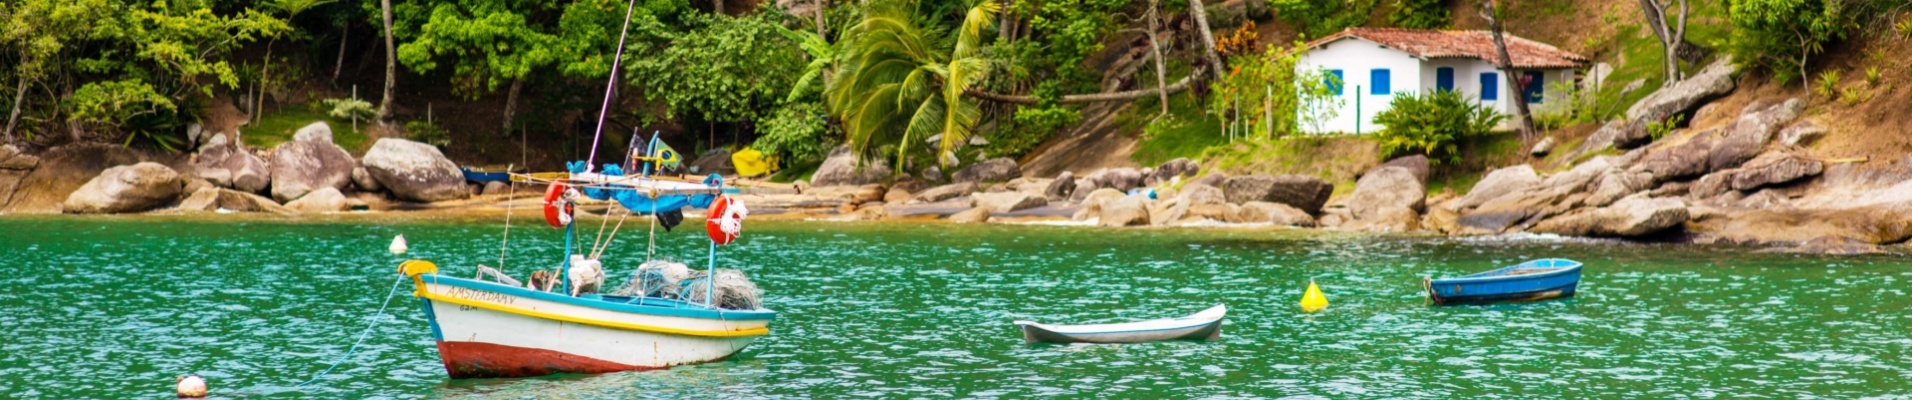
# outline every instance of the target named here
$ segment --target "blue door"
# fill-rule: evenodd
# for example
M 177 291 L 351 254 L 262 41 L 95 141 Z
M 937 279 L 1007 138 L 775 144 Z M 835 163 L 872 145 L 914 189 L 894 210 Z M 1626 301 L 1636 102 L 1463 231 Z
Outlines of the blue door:
M 1440 90 L 1454 90 L 1454 69 L 1450 67 L 1439 67 L 1436 71 L 1436 87 Z
M 1541 103 L 1544 97 L 1544 92 L 1545 82 L 1544 73 L 1540 71 L 1524 71 L 1523 91 L 1526 96 L 1527 102 L 1532 103 Z
M 1498 85 L 1499 81 L 1498 74 L 1493 72 L 1480 73 L 1480 86 L 1481 88 L 1480 99 L 1484 101 L 1494 101 L 1498 99 Z

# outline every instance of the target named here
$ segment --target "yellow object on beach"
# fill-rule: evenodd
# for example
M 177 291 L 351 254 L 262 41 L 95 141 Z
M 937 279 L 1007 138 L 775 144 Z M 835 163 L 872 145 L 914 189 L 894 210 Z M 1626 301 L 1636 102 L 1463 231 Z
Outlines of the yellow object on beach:
M 1330 304 L 1317 285 L 1311 280 L 1300 302 L 1303 311 L 1311 313 L 1325 308 Z
M 751 177 L 763 175 L 777 170 L 776 157 L 767 157 L 762 153 L 754 149 L 746 148 L 731 154 L 733 165 L 740 176 Z

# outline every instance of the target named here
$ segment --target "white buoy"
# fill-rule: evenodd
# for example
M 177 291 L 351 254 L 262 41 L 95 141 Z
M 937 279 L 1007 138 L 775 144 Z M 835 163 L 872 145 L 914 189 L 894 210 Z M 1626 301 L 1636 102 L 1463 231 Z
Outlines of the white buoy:
M 403 254 L 407 252 L 408 249 L 407 242 L 402 234 L 396 236 L 389 247 L 389 251 L 393 254 Z
M 178 398 L 189 399 L 203 398 L 207 396 L 208 390 L 205 380 L 201 376 L 188 374 L 190 375 L 181 376 L 176 378 L 176 393 Z

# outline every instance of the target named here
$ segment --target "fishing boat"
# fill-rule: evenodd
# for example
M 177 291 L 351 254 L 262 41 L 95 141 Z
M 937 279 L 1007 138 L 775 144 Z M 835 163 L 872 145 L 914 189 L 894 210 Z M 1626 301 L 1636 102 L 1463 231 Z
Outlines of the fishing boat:
M 1069 325 L 1053 325 L 1024 320 L 1013 321 L 1021 329 L 1026 343 L 1138 343 L 1177 340 L 1219 340 L 1221 333 L 1221 325 L 1226 313 L 1225 305 L 1218 305 L 1188 316 L 1120 323 Z
M 1478 304 L 1500 302 L 1534 301 L 1573 296 L 1581 277 L 1582 263 L 1567 259 L 1550 258 L 1527 261 L 1516 265 L 1459 277 L 1438 279 L 1424 278 L 1424 286 L 1433 302 L 1440 305 L 1461 304 Z
M 496 166 L 492 167 L 460 166 L 459 169 L 466 181 L 479 184 L 483 184 L 491 182 L 505 182 L 511 179 L 512 172 L 508 167 Z
M 475 178 L 545 186 L 542 214 L 545 224 L 563 231 L 563 260 L 533 260 L 533 266 L 558 266 L 555 271 L 534 270 L 523 285 L 506 271 L 512 213 L 507 209 L 497 268 L 477 264 L 469 268 L 471 278 L 443 273 L 434 262 L 414 259 L 399 264 L 399 273 L 410 278 L 447 374 L 453 378 L 522 377 L 561 373 L 593 373 L 657 369 L 729 359 L 766 334 L 777 313 L 760 305 L 760 291 L 737 269 L 717 269 L 717 246 L 731 244 L 741 233 L 747 207 L 727 193 L 722 177 L 713 175 L 701 181 L 662 180 L 652 174 L 681 164 L 676 152 L 653 135 L 646 143 L 634 132 L 624 158 L 597 167 L 595 163 L 616 75 L 612 73 L 588 159 L 567 163 L 568 173 L 554 175 L 483 171 Z M 684 209 L 708 209 L 704 228 L 711 240 L 708 268 L 702 271 L 655 257 L 657 226 L 669 231 L 682 222 Z M 615 291 L 604 291 L 608 274 L 602 257 L 631 215 L 649 216 L 651 244 L 627 282 Z M 584 247 L 575 217 L 576 205 L 587 197 L 615 205 L 593 227 L 598 236 Z M 612 71 L 621 58 L 621 44 Z

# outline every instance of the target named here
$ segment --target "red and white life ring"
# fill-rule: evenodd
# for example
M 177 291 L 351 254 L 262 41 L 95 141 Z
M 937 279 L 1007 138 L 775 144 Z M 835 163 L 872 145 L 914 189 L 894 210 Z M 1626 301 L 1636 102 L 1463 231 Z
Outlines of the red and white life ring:
M 712 241 L 719 245 L 727 245 L 736 239 L 741 233 L 741 223 L 748 214 L 748 210 L 741 201 L 725 196 L 720 196 L 712 202 L 706 221 L 707 229 Z
M 550 226 L 557 228 L 564 228 L 572 222 L 575 210 L 570 198 L 575 196 L 567 196 L 568 186 L 562 182 L 553 182 L 548 188 L 543 200 L 543 208 L 545 219 Z

